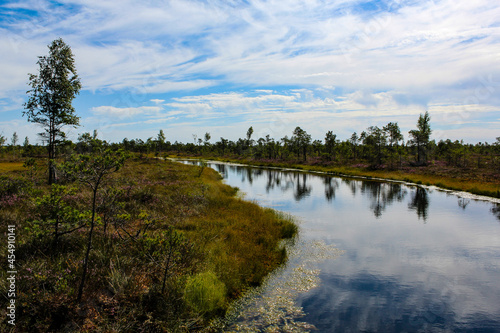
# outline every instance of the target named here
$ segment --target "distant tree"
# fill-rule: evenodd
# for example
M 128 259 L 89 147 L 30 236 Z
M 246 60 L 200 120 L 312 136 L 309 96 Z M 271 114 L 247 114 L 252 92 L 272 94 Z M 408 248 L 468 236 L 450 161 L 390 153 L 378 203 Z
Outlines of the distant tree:
M 56 177 L 54 160 L 56 157 L 56 147 L 60 140 L 66 138 L 62 128 L 67 125 L 75 127 L 79 125 L 79 120 L 72 105 L 72 101 L 79 92 L 81 88 L 81 84 L 77 74 L 74 62 L 74 56 L 70 48 L 62 39 L 58 39 L 53 41 L 49 48 L 49 56 L 40 56 L 38 61 L 39 69 L 39 75 L 29 74 L 29 84 L 31 88 L 28 92 L 29 96 L 28 101 L 24 104 L 25 110 L 22 114 L 28 116 L 28 121 L 39 124 L 45 129 L 41 136 L 48 140 L 49 164 L 49 172 L 48 179 L 49 185 L 54 182 Z
M 426 164 L 427 160 L 427 146 L 429 142 L 430 136 L 432 131 L 430 127 L 430 117 L 428 112 L 426 111 L 424 115 L 420 114 L 417 124 L 417 129 L 409 131 L 409 133 L 412 139 L 411 139 L 410 143 L 417 148 L 417 162 L 419 165 Z
M 290 140 L 286 134 L 285 137 L 281 138 L 280 140 L 282 149 L 281 150 L 280 158 L 282 159 L 286 159 L 287 158 L 289 153 L 290 153 L 290 148 L 292 145 L 291 138 Z
M 306 161 L 307 157 L 307 150 L 311 142 L 311 135 L 310 135 L 305 131 L 299 127 L 298 128 L 297 126 L 293 132 L 292 141 L 295 145 L 297 148 L 297 153 L 299 158 L 300 151 L 302 151 L 302 156 L 304 161 Z
M 14 159 L 16 157 L 17 145 L 18 141 L 18 137 L 17 132 L 14 132 L 11 139 L 11 146 Z
M 209 132 L 206 132 L 204 136 L 205 145 L 208 145 L 211 138 L 211 136 Z
M 23 145 L 23 152 L 24 156 L 30 156 L 31 154 L 32 148 L 29 141 L 29 139 L 26 135 Z
M 336 136 L 332 131 L 328 131 L 326 134 L 325 139 L 325 147 L 328 155 L 328 159 L 332 159 L 332 155 L 334 155 L 334 150 L 336 143 Z M 335 156 L 333 156 L 333 157 L 335 160 Z
M 157 136 L 157 140 L 158 142 L 163 144 L 164 142 L 165 144 L 166 138 L 166 137 L 163 130 L 161 129 L 160 129 L 158 134 Z
M 312 144 L 314 152 L 315 152 L 317 156 L 319 156 L 322 150 L 323 146 L 323 144 L 321 140 L 314 140 Z
M 403 136 L 397 123 L 398 122 L 395 123 L 389 122 L 383 129 L 388 139 L 389 145 L 389 156 L 391 165 L 391 169 L 393 166 L 394 158 L 395 158 L 398 152 L 399 142 L 403 140 Z
M 0 134 L 0 147 L 4 145 L 7 139 L 6 138 L 6 137 Z
M 162 151 L 164 150 L 166 138 L 164 133 L 162 129 L 160 129 L 156 139 L 152 139 L 151 137 L 151 141 L 150 143 L 151 147 L 154 147 L 155 151 L 155 156 L 159 156 Z
M 161 153 L 163 150 L 165 145 L 166 137 L 163 130 L 161 129 L 160 129 L 156 139 L 156 142 L 157 154 Z
M 268 159 L 272 159 L 274 156 L 276 152 L 276 144 L 274 140 L 274 139 L 271 138 L 269 134 L 267 134 L 265 138 L 265 142 L 266 152 Z
M 383 152 L 385 147 L 387 138 L 383 130 L 377 126 L 370 126 L 368 129 L 368 133 L 362 132 L 365 134 L 363 143 L 368 147 L 370 153 L 369 158 L 371 162 L 372 166 L 381 165 L 382 163 Z
M 221 151 L 221 155 L 223 155 L 224 156 L 226 148 L 228 147 L 228 140 L 223 138 L 224 137 L 221 137 L 219 142 L 218 145 L 219 146 Z
M 250 147 L 253 145 L 253 140 L 251 140 L 251 138 L 253 134 L 254 131 L 252 125 L 247 131 L 246 138 L 247 146 Z
M 350 143 L 352 148 L 353 158 L 356 159 L 357 157 L 357 147 L 359 139 L 359 138 L 356 132 L 354 132 L 349 140 Z
M 18 137 L 17 132 L 14 132 L 12 137 L 11 140 L 11 144 L 13 147 L 17 145 L 18 141 Z

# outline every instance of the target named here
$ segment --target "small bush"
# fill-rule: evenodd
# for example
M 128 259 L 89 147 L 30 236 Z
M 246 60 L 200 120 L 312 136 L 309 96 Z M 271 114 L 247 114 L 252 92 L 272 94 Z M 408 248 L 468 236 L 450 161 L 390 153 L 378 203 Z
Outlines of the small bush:
M 189 278 L 186 283 L 185 292 L 184 296 L 186 301 L 192 308 L 201 313 L 213 311 L 223 307 L 226 293 L 226 289 L 224 283 L 219 280 L 213 272 L 207 271 L 208 272 L 203 272 Z

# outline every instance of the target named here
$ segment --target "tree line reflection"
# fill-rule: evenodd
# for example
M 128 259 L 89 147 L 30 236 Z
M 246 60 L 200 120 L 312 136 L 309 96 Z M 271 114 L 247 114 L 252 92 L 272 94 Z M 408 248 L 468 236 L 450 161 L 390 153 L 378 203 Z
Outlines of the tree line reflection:
M 419 219 L 426 223 L 430 204 L 430 197 L 427 189 L 422 187 L 409 188 L 406 186 L 396 183 L 388 183 L 373 181 L 363 181 L 356 179 L 342 178 L 326 176 L 316 176 L 322 178 L 322 182 L 324 186 L 324 193 L 326 201 L 330 202 L 335 200 L 337 191 L 342 183 L 349 188 L 353 196 L 361 194 L 370 199 L 370 209 L 376 218 L 380 218 L 391 204 L 395 202 L 401 202 L 408 198 L 408 210 L 416 213 Z M 212 164 L 211 167 L 215 169 L 225 177 L 228 172 L 234 173 L 240 176 L 242 182 L 247 182 L 251 185 L 257 179 L 265 177 L 266 183 L 265 187 L 267 192 L 278 190 L 284 193 L 292 191 L 294 199 L 298 202 L 310 196 L 313 189 L 310 178 L 315 176 L 308 174 L 294 171 L 257 168 L 233 165 L 219 164 Z M 458 206 L 465 210 L 470 202 L 470 199 L 458 198 Z M 492 204 L 491 212 L 500 220 L 500 204 Z

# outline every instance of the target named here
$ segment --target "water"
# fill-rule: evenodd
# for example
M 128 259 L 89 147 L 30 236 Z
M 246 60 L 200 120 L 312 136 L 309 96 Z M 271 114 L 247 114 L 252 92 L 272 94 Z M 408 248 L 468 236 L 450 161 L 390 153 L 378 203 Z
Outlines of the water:
M 227 331 L 368 332 L 500 332 L 500 205 L 496 202 L 475 200 L 436 190 L 394 183 L 348 179 L 312 174 L 212 163 L 208 165 L 221 172 L 227 184 L 238 187 L 248 200 L 292 214 L 300 219 L 300 238 L 290 249 L 289 264 L 273 275 L 265 285 L 237 306 Z

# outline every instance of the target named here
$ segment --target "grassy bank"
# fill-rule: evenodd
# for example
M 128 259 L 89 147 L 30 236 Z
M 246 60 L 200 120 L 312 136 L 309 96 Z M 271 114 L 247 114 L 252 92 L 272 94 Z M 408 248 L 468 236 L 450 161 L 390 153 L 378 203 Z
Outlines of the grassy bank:
M 378 178 L 408 182 L 417 184 L 432 185 L 445 189 L 468 192 L 474 194 L 500 198 L 500 174 L 492 172 L 484 172 L 480 170 L 472 168 L 462 168 L 445 166 L 441 163 L 431 163 L 427 166 L 423 167 L 411 167 L 407 166 L 398 170 L 392 170 L 388 168 L 384 168 L 377 170 L 373 170 L 365 165 L 354 165 L 354 166 L 319 163 L 315 161 L 309 161 L 308 163 L 276 161 L 268 160 L 257 160 L 245 158 L 218 158 L 206 157 L 207 159 L 258 166 L 271 167 L 290 168 L 307 171 L 323 172 L 335 175 Z M 172 155 L 172 157 L 181 157 L 183 156 Z
M 16 295 L 16 325 L 13 331 L 26 332 L 68 331 L 73 332 L 171 332 L 202 331 L 213 319 L 224 315 L 229 303 L 248 289 L 261 283 L 262 279 L 286 259 L 285 249 L 279 246 L 280 239 L 292 237 L 298 229 L 289 218 L 269 209 L 265 209 L 235 197 L 237 190 L 222 183 L 220 175 L 211 169 L 184 165 L 172 162 L 145 158 L 128 160 L 124 167 L 114 174 L 98 194 L 98 217 L 89 260 L 89 274 L 80 304 L 75 302 L 79 284 L 88 230 L 92 193 L 88 188 L 78 183 L 62 182 L 59 187 L 45 185 L 41 171 L 31 172 L 3 166 L 0 178 L 0 214 L 2 235 L 7 235 L 7 225 L 15 225 L 16 242 L 15 265 L 17 272 Z M 12 331 L 5 313 L 8 300 L 5 294 L 1 301 L 2 315 L 1 331 Z M 59 223 L 59 230 L 69 230 L 75 225 L 83 224 L 76 231 L 61 235 L 55 244 L 54 239 L 55 220 Z M 0 283 L 4 291 L 8 289 L 6 279 L 3 275 Z M 7 258 L 7 249 L 2 247 L 2 257 Z M 1 272 L 9 271 L 5 260 Z

